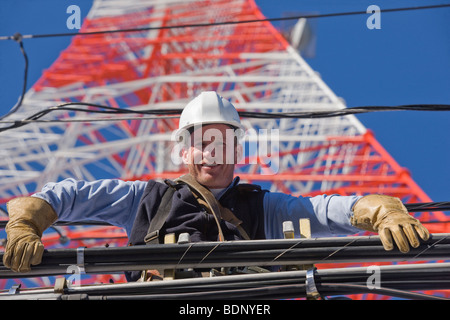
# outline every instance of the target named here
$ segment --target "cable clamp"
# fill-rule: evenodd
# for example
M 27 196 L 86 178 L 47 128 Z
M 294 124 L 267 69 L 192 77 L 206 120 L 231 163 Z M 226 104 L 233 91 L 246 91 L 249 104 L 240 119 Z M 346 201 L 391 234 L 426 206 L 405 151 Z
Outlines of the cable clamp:
M 15 284 L 9 289 L 8 294 L 11 295 L 19 294 L 21 286 L 21 284 Z
M 152 232 L 147 234 L 144 239 L 145 243 L 148 244 L 148 243 L 153 241 L 159 238 L 159 230 L 156 230 Z
M 320 295 L 316 287 L 314 275 L 315 275 L 316 267 L 314 267 L 306 271 L 306 291 L 307 299 L 312 300 L 316 300 L 320 298 Z
M 85 247 L 81 247 L 77 248 L 77 267 L 79 268 L 79 272 L 80 274 L 84 274 L 85 272 L 85 261 L 84 257 L 85 253 Z
M 13 40 L 19 43 L 22 42 L 23 36 L 21 33 L 17 32 L 12 36 L 12 40 Z

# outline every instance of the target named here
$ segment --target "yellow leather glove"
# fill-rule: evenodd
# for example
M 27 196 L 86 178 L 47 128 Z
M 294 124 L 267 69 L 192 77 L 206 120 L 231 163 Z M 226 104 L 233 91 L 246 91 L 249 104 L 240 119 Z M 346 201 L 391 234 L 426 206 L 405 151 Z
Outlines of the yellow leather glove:
M 12 200 L 7 203 L 7 208 L 9 215 L 9 221 L 5 228 L 7 235 L 7 242 L 3 258 L 3 262 L 5 266 L 16 272 L 28 272 L 31 270 L 30 266 L 40 264 L 41 262 L 44 249 L 41 239 L 43 232 L 57 220 L 57 215 L 51 206 L 45 201 L 41 199 L 33 197 L 20 197 Z
M 353 208 L 353 216 L 350 222 L 358 228 L 369 231 L 378 232 L 385 250 L 390 251 L 394 248 L 393 239 L 402 253 L 409 252 L 410 248 L 409 244 L 415 248 L 419 246 L 420 242 L 417 235 L 424 240 L 428 240 L 430 236 L 429 231 L 416 219 L 411 216 L 399 198 L 383 195 L 369 195 L 363 197 L 356 202 Z

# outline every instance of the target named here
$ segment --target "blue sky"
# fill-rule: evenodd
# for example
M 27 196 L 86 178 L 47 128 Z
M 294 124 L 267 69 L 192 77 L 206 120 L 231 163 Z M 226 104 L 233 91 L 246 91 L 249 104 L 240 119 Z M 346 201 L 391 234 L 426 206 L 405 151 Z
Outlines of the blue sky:
M 381 14 L 381 29 L 368 30 L 365 23 L 370 14 L 364 15 L 314 19 L 317 41 L 315 57 L 306 59 L 313 69 L 320 73 L 323 79 L 332 90 L 346 101 L 348 107 L 376 105 L 433 104 L 450 104 L 450 8 L 424 10 Z M 407 111 L 359 115 L 358 117 L 366 127 L 373 130 L 377 139 L 397 161 L 400 165 L 409 169 L 413 178 L 434 201 L 450 201 L 450 112 L 421 112 Z M 77 3 L 83 17 L 88 13 L 92 0 L 2 0 L 0 8 L 0 35 L 11 35 L 17 32 L 25 34 L 62 33 L 70 31 L 66 28 L 67 6 Z M 340 0 L 256 0 L 257 4 L 268 18 L 305 13 L 326 13 L 352 11 L 365 11 L 369 5 L 377 5 L 382 9 L 450 3 L 446 1 L 421 0 Z M 21 92 L 24 62 L 17 43 L 10 41 L 0 41 L 0 115 L 5 114 L 16 102 Z M 70 44 L 70 37 L 25 40 L 24 44 L 30 60 L 28 88 L 34 84 L 44 70 L 49 67 L 63 49 Z

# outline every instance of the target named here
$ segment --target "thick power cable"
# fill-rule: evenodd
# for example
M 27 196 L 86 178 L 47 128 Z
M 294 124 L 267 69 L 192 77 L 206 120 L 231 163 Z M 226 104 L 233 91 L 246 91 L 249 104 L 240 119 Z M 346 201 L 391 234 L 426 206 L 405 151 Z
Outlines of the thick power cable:
M 203 242 L 184 244 L 170 244 L 147 246 L 96 248 L 85 248 L 84 253 L 85 269 L 86 273 L 94 273 L 132 271 L 137 271 L 146 269 L 203 268 L 253 266 L 269 266 L 349 262 L 399 261 L 404 262 L 438 260 L 450 260 L 450 234 L 433 234 L 430 240 L 425 241 L 417 248 L 413 248 L 407 253 L 402 253 L 397 250 L 385 251 L 378 236 L 345 237 L 331 238 L 263 240 L 253 241 L 234 241 L 218 243 L 214 242 Z M 48 249 L 44 253 L 41 265 L 31 266 L 31 271 L 27 273 L 16 273 L 0 265 L 0 278 L 8 278 L 29 277 L 45 275 L 65 274 L 68 266 L 77 264 L 77 249 Z
M 254 298 L 288 298 L 303 297 L 307 295 L 306 284 L 307 271 L 288 271 L 224 276 L 218 277 L 192 278 L 167 281 L 141 282 L 133 282 L 120 284 L 73 286 L 63 289 L 64 299 L 83 295 L 92 299 L 213 299 L 246 299 L 250 296 Z M 418 290 L 444 290 L 450 288 L 449 263 L 425 263 L 421 264 L 379 266 L 382 277 L 381 287 L 368 287 L 367 282 L 370 276 L 369 267 L 360 267 L 321 269 L 316 270 L 315 281 L 321 297 L 340 294 L 374 293 L 411 299 L 446 299 L 412 292 Z M 24 294 L 30 296 L 35 292 L 35 298 L 40 293 L 47 294 L 51 292 L 45 289 L 27 290 Z M 9 299 L 10 295 L 0 293 L 0 298 Z
M 450 201 L 447 201 L 443 202 L 437 202 L 419 203 L 415 203 L 405 204 L 405 206 L 409 212 L 413 212 L 432 211 L 446 211 L 450 210 Z

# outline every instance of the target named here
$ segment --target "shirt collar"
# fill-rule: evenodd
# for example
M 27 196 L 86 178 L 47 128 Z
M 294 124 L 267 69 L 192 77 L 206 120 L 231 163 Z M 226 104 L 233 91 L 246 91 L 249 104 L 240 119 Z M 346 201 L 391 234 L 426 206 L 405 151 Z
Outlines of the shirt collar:
M 215 194 L 216 199 L 220 199 L 227 191 L 235 186 L 239 183 L 240 179 L 237 175 L 227 187 L 223 189 L 216 195 Z

